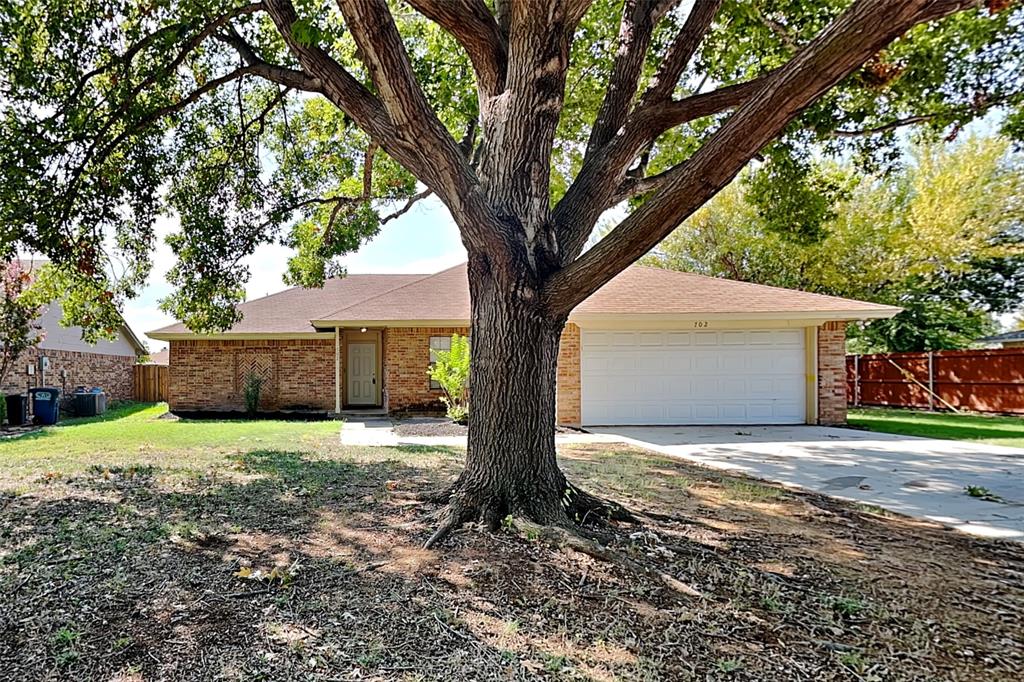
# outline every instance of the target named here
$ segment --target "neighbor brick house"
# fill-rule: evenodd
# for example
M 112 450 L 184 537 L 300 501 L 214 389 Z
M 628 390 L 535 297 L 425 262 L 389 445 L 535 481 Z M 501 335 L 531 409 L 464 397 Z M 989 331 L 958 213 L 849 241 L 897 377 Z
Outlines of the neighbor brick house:
M 574 310 L 562 337 L 558 367 L 557 418 L 561 424 L 672 424 L 841 423 L 845 421 L 845 324 L 850 321 L 890 317 L 900 310 L 894 307 L 635 265 L 619 275 Z M 439 410 L 441 392 L 427 377 L 433 350 L 446 347 L 453 333 L 467 334 L 470 310 L 466 269 L 465 264 L 431 275 L 355 275 L 329 280 L 321 290 L 294 288 L 240 305 L 243 320 L 222 334 L 196 335 L 179 323 L 150 333 L 149 337 L 170 343 L 170 408 L 179 411 L 242 410 L 244 380 L 251 372 L 263 376 L 265 410 L 313 410 L 333 413 L 361 409 L 401 413 Z
M 0 394 L 25 393 L 29 387 L 57 386 L 66 394 L 81 386 L 103 388 L 111 401 L 132 399 L 132 371 L 138 357 L 147 353 L 146 347 L 125 323 L 118 329 L 113 340 L 102 340 L 93 345 L 83 341 L 81 327 L 64 327 L 59 324 L 63 315 L 60 300 L 50 303 L 37 321 L 44 333 L 43 341 L 20 356 L 0 386 Z M 29 273 L 41 266 L 41 262 L 21 261 L 22 269 Z M 44 371 L 41 364 L 41 358 L 46 358 L 49 368 Z

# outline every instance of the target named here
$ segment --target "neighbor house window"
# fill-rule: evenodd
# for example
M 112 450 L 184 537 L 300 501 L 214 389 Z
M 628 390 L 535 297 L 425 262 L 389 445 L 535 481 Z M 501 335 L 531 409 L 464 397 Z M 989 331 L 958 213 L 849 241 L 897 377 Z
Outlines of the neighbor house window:
M 429 342 L 430 368 L 433 368 L 437 360 L 437 351 L 449 351 L 451 348 L 451 336 L 431 336 Z M 441 388 L 439 383 L 432 379 L 428 382 L 431 390 L 438 390 Z

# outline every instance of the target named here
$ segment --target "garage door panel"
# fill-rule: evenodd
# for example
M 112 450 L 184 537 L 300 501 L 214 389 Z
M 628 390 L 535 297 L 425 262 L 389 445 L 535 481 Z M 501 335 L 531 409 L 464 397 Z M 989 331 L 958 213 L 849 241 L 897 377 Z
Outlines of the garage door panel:
M 721 344 L 726 346 L 745 345 L 747 342 L 747 333 L 742 331 L 728 331 L 721 334 Z
M 724 403 L 720 405 L 719 416 L 725 421 L 736 423 L 744 423 L 748 418 L 747 406 L 745 403 L 741 404 L 737 403 Z
M 748 380 L 744 377 L 739 377 L 735 378 L 724 378 L 720 381 L 719 388 L 719 394 L 723 396 L 741 396 L 748 392 Z
M 691 423 L 693 419 L 693 405 L 686 403 L 673 402 L 666 405 L 665 412 L 665 418 L 668 423 L 681 424 Z
M 776 395 L 779 391 L 779 386 L 770 377 L 764 377 L 756 376 L 750 378 L 748 385 L 748 390 L 752 397 L 762 397 Z
M 751 359 L 744 354 L 728 351 L 723 353 L 719 360 L 718 368 L 724 372 L 742 371 L 748 369 Z
M 716 346 L 720 344 L 718 332 L 697 332 L 694 334 L 695 340 L 695 344 L 699 346 Z
M 582 415 L 584 424 L 690 424 L 803 423 L 805 410 L 804 341 L 803 330 L 752 330 L 697 331 L 659 330 L 636 332 L 583 331 L 582 340 Z
M 792 330 L 780 330 L 773 333 L 775 334 L 774 344 L 780 346 L 798 347 L 803 348 L 804 344 L 804 335 L 802 331 Z
M 666 344 L 669 346 L 691 346 L 693 343 L 692 334 L 688 332 L 666 332 Z
M 717 372 L 719 368 L 719 357 L 717 354 L 709 353 L 705 351 L 695 352 L 692 362 L 692 368 L 696 374 L 705 373 Z
M 636 346 L 636 333 L 632 332 L 618 332 L 611 335 L 610 344 L 617 346 L 629 345 Z
M 639 335 L 639 344 L 642 346 L 664 346 L 664 334 L 660 332 L 644 332 Z

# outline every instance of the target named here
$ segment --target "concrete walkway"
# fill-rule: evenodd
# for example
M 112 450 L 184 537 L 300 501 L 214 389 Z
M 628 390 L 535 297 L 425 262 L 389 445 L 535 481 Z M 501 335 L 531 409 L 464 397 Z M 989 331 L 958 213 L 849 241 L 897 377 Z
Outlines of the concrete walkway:
M 395 447 L 412 445 L 441 447 L 443 446 L 466 447 L 466 436 L 400 436 L 394 432 L 392 421 L 382 418 L 347 421 L 343 424 L 340 437 L 342 445 Z M 556 434 L 556 444 L 601 443 L 623 442 L 622 438 L 617 436 L 578 432 Z M 427 418 L 418 421 L 429 421 Z
M 644 448 L 717 468 L 742 472 L 749 475 L 885 508 L 899 513 L 933 520 L 969 533 L 990 537 L 1024 540 L 1024 449 L 957 441 L 929 439 L 836 428 L 806 426 L 736 427 L 623 427 L 592 429 L 596 434 L 617 438 Z M 965 493 L 966 486 L 977 486 L 1001 498 L 1003 503 L 974 498 Z

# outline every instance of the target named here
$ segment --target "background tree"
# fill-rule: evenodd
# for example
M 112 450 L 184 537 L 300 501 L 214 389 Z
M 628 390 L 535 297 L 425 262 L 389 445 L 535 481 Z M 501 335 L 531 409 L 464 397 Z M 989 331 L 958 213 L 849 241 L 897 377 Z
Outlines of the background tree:
M 434 193 L 449 208 L 469 255 L 473 357 L 472 421 L 464 473 L 445 497 L 449 510 L 431 545 L 463 521 L 477 518 L 493 528 L 509 513 L 564 526 L 607 515 L 611 507 L 571 486 L 556 465 L 554 442 L 555 366 L 559 336 L 570 310 L 663 239 L 761 152 L 776 160 L 794 191 L 803 188 L 808 150 L 854 151 L 867 162 L 885 163 L 896 127 L 915 124 L 947 129 L 1004 106 L 1008 132 L 1022 132 L 1021 8 L 1005 0 L 694 0 L 407 0 L 191 0 L 140 2 L 135 0 L 19 1 L 1 5 L 0 108 L 1 226 L 4 246 L 49 254 L 70 290 L 102 291 L 89 299 L 115 306 L 138 290 L 148 270 L 155 216 L 172 208 L 182 226 L 170 241 L 179 261 L 169 276 L 177 291 L 163 305 L 195 330 L 220 328 L 234 321 L 247 272 L 241 259 L 272 239 L 294 247 L 288 279 L 309 286 L 338 271 L 333 258 L 357 247 L 391 217 L 392 201 Z M 587 252 L 583 250 L 604 210 L 629 199 L 634 210 Z
M 31 276 L 17 259 L 2 264 L 0 272 L 0 350 L 0 385 L 2 385 L 8 374 L 23 353 L 43 340 L 42 327 L 36 322 L 45 310 L 29 292 Z
M 761 172 L 747 172 L 671 234 L 645 262 L 664 267 L 901 306 L 905 310 L 894 318 L 849 327 L 850 349 L 860 352 L 933 350 L 964 347 L 994 330 L 993 315 L 1014 311 L 1024 300 L 1024 158 L 1012 153 L 1007 139 L 971 137 L 955 145 L 941 142 L 919 143 L 910 150 L 906 166 L 885 175 L 860 173 L 853 165 L 817 164 L 808 177 L 821 201 L 812 212 L 794 212 L 788 223 L 762 207 Z

